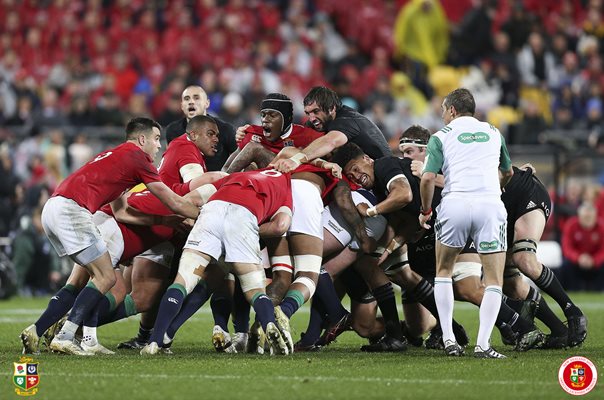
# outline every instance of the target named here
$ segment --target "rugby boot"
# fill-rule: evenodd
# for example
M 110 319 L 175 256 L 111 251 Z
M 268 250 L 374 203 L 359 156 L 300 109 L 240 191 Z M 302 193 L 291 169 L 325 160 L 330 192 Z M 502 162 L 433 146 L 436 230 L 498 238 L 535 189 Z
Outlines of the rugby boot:
M 321 346 L 325 346 L 336 340 L 337 337 L 344 332 L 351 329 L 352 319 L 351 313 L 346 313 L 341 319 L 332 326 L 324 331 L 318 342 Z
M 454 341 L 449 340 L 448 339 L 444 345 L 444 351 L 447 356 L 458 357 L 463 356 L 464 354 L 464 349 L 461 345 Z
M 279 329 L 273 322 L 268 322 L 266 330 L 266 339 L 270 345 L 270 354 L 273 355 L 275 354 L 280 355 L 286 355 L 290 354 L 289 346 L 284 339 Z
M 274 309 L 274 313 L 276 322 L 276 326 L 277 326 L 288 348 L 288 353 L 294 353 L 294 344 L 293 339 L 291 334 L 289 318 L 285 314 L 282 310 L 280 306 L 276 306 Z
M 485 350 L 481 348 L 481 347 L 477 345 L 474 350 L 474 357 L 478 358 L 491 359 L 503 359 L 507 358 L 505 355 L 501 354 L 496 351 L 491 347 Z
M 23 346 L 22 350 L 22 354 L 30 354 L 39 355 L 39 342 L 40 338 L 38 337 L 35 324 L 32 324 L 23 330 L 20 335 L 20 338 Z
M 585 341 L 587 334 L 587 319 L 584 314 L 569 316 L 567 320 L 568 326 L 568 347 L 576 347 L 581 345 Z
M 402 352 L 407 350 L 407 343 L 405 338 L 403 336 L 402 340 L 392 337 L 386 334 L 379 340 L 376 343 L 362 346 L 360 351 L 371 352 Z
M 526 351 L 533 348 L 539 347 L 544 340 L 545 336 L 539 329 L 535 328 L 534 330 L 527 332 L 523 334 L 519 334 L 515 348 L 516 351 Z

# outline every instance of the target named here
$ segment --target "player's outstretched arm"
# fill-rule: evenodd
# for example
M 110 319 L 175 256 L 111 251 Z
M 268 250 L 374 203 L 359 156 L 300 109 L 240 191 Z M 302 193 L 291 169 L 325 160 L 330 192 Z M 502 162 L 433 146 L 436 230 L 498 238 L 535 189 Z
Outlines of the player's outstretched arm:
M 284 206 L 279 208 L 279 209 L 269 221 L 259 226 L 259 233 L 260 237 L 264 238 L 279 237 L 286 233 L 290 226 L 292 218 L 292 213 L 289 208 Z
M 317 139 L 311 143 L 302 151 L 297 151 L 294 155 L 289 158 L 282 159 L 278 158 L 270 163 L 275 169 L 283 173 L 288 173 L 297 168 L 300 164 L 309 162 L 317 158 L 325 156 L 337 148 L 345 144 L 349 140 L 341 131 L 330 131 L 329 133 Z
M 196 219 L 199 213 L 199 208 L 189 200 L 183 198 L 175 193 L 162 182 L 153 182 L 148 184 L 147 183 L 147 188 L 168 208 L 175 213 L 188 218 Z
M 344 219 L 354 230 L 355 235 L 359 242 L 361 250 L 365 253 L 370 253 L 376 250 L 377 244 L 375 240 L 367 235 L 365 224 L 352 199 L 350 188 L 347 183 L 343 181 L 339 181 L 333 192 L 334 199 L 341 212 Z

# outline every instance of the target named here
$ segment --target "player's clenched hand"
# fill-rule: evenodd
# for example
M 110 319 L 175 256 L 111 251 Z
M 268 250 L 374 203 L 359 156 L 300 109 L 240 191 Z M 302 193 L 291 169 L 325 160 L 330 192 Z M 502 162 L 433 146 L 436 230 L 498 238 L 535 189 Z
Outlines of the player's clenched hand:
M 235 139 L 237 143 L 241 142 L 245 136 L 245 130 L 251 125 L 247 124 L 246 125 L 238 127 L 236 131 Z
M 368 216 L 367 211 L 370 208 L 368 204 L 364 203 L 360 203 L 356 205 L 357 210 L 361 216 L 366 217 Z
M 411 163 L 411 170 L 413 175 L 417 177 L 421 178 L 421 176 L 424 166 L 423 162 L 417 160 L 413 160 Z
M 342 168 L 337 164 L 329 162 L 325 162 L 327 163 L 324 163 L 323 168 L 330 170 L 331 174 L 335 177 L 339 179 L 343 178 L 342 177 Z
M 526 171 L 529 169 L 531 170 L 533 175 L 537 174 L 536 173 L 536 168 L 530 163 L 526 163 L 519 168 L 519 169 L 525 171 Z
M 432 215 L 432 212 L 428 213 L 430 214 L 425 215 L 420 213 L 419 218 L 419 224 L 422 228 L 426 229 L 430 229 L 430 225 L 427 224 L 427 223 L 430 219 Z
M 268 165 L 278 171 L 283 173 L 287 173 L 291 172 L 299 166 L 300 164 L 290 159 L 280 159 Z

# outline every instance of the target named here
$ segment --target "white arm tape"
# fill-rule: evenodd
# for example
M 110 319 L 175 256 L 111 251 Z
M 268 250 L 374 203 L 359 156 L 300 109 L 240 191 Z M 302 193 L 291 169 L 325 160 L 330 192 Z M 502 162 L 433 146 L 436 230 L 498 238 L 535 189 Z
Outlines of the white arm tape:
M 179 171 L 184 183 L 186 183 L 200 176 L 204 173 L 203 167 L 199 164 L 195 164 L 191 163 L 192 164 L 187 164 L 180 168 Z
M 200 196 L 202 200 L 205 204 L 212 195 L 217 192 L 217 191 L 216 187 L 212 184 L 205 184 L 195 189 Z
M 312 255 L 293 255 L 295 273 L 304 272 L 319 273 L 322 263 L 322 256 Z

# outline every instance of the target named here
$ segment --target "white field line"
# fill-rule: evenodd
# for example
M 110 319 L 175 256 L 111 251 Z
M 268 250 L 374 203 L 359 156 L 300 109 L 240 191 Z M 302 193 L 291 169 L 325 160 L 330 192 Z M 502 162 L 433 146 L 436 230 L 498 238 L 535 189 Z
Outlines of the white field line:
M 357 376 L 353 377 L 339 376 L 290 376 L 272 375 L 266 379 L 274 380 L 307 382 L 314 381 L 320 381 L 329 382 L 333 381 L 342 382 L 367 382 L 391 384 L 432 384 L 455 385 L 479 384 L 516 386 L 517 385 L 546 386 L 552 386 L 559 385 L 557 381 L 548 382 L 531 380 L 527 381 L 515 380 L 490 380 L 486 381 L 482 379 L 473 380 L 461 379 L 414 379 L 375 377 Z M 129 380 L 133 378 L 150 379 L 189 380 L 199 379 L 214 380 L 229 380 L 240 381 L 243 379 L 258 380 L 258 376 L 251 375 L 247 376 L 236 375 L 178 374 L 171 375 L 167 374 L 134 374 L 130 373 L 126 374 L 100 373 L 42 373 L 41 376 L 55 377 L 63 377 L 100 378 L 121 379 L 125 378 Z M 0 376 L 7 376 L 12 374 L 5 372 L 0 372 Z

